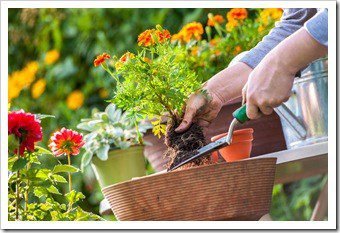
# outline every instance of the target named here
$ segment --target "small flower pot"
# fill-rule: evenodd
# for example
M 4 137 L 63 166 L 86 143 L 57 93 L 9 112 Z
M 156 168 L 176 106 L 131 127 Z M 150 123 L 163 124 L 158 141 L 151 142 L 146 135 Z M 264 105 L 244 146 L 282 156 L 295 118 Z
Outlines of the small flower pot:
M 243 129 L 234 131 L 231 145 L 222 148 L 218 150 L 218 151 L 223 158 L 226 162 L 232 162 L 244 159 L 249 158 L 252 148 L 253 134 L 254 130 L 251 128 L 246 128 L 248 129 Z M 227 135 L 227 133 L 223 133 L 213 137 L 211 139 L 213 142 Z M 217 152 L 213 152 L 212 156 L 212 160 L 217 163 L 218 156 Z
M 134 146 L 127 149 L 121 150 L 122 149 L 113 150 L 109 151 L 108 159 L 104 162 L 95 156 L 93 157 L 92 162 L 92 167 L 94 171 L 96 177 L 99 183 L 101 188 L 109 186 L 113 184 L 128 180 L 134 177 L 138 177 L 145 176 L 146 172 L 145 165 L 145 160 L 143 154 L 143 146 Z

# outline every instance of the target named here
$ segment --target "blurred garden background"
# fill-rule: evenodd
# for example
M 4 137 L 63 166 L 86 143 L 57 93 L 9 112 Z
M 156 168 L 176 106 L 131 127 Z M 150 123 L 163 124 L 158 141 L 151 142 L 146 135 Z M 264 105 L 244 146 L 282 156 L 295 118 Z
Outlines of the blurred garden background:
M 136 52 L 137 38 L 140 33 L 149 28 L 154 28 L 158 23 L 175 35 L 185 24 L 195 21 L 201 23 L 206 30 L 211 30 L 206 28 L 209 13 L 226 17 L 227 12 L 231 9 L 35 9 L 9 9 L 9 74 L 8 81 L 9 99 L 11 110 L 23 109 L 28 112 L 52 115 L 55 118 L 46 118 L 42 123 L 44 139 L 40 144 L 46 147 L 48 140 L 55 130 L 65 127 L 75 129 L 81 119 L 89 117 L 94 108 L 103 111 L 108 104 L 107 100 L 111 98 L 116 84 L 103 69 L 99 69 L 93 66 L 93 61 L 96 56 L 104 52 L 111 54 L 122 54 L 127 51 Z M 325 180 L 320 176 L 285 185 L 275 185 L 272 203 L 271 216 L 274 220 L 309 220 L 318 195 Z M 224 49 L 228 55 L 217 59 L 218 63 L 212 62 L 206 71 L 201 73 L 203 79 L 208 79 L 212 75 L 225 67 L 235 55 L 254 46 L 267 33 L 274 24 L 264 23 L 268 17 L 273 17 L 273 22 L 281 17 L 282 11 L 278 10 L 269 12 L 262 9 L 248 9 L 247 17 L 252 20 L 253 24 L 249 29 L 254 31 L 251 37 L 233 39 Z M 103 197 L 90 165 L 80 173 L 74 174 L 74 188 L 84 193 L 86 198 L 82 205 L 85 210 L 99 214 L 99 204 Z M 57 158 L 50 156 L 43 161 L 46 166 L 53 167 L 60 160 L 67 160 L 63 157 Z M 79 167 L 83 151 L 75 159 L 74 163 Z M 153 174 L 153 170 L 146 160 L 147 172 Z M 210 32 L 212 37 L 219 31 Z M 220 51 L 214 51 L 217 58 Z M 204 34 L 202 39 L 210 39 Z M 115 219 L 111 216 L 106 219 Z

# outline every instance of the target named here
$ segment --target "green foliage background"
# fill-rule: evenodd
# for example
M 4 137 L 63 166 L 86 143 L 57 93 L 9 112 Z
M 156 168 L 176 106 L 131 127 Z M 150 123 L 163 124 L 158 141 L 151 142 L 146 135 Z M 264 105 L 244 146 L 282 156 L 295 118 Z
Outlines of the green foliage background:
M 42 143 L 46 146 L 48 138 L 53 131 L 62 127 L 75 129 L 80 120 L 89 116 L 92 108 L 96 107 L 103 111 L 107 104 L 104 98 L 100 97 L 99 90 L 103 88 L 109 91 L 109 97 L 112 96 L 113 81 L 102 69 L 94 68 L 92 62 L 96 55 L 104 52 L 120 54 L 128 50 L 134 53 L 138 34 L 146 29 L 151 28 L 158 24 L 169 30 L 172 34 L 177 32 L 185 24 L 192 21 L 197 21 L 205 25 L 208 12 L 225 14 L 227 9 L 9 9 L 9 73 L 22 69 L 27 62 L 36 60 L 42 61 L 47 51 L 53 49 L 60 51 L 60 58 L 55 64 L 38 71 L 37 78 L 45 77 L 47 84 L 45 92 L 39 99 L 32 99 L 29 88 L 21 92 L 20 96 L 11 102 L 12 110 L 21 108 L 32 113 L 54 114 L 55 118 L 49 118 L 43 121 L 44 139 Z M 275 186 L 271 214 L 274 220 L 308 220 L 324 180 L 322 177 L 314 177 L 291 184 Z M 98 214 L 98 206 L 102 196 L 90 167 L 83 172 L 74 176 L 74 189 L 82 190 L 86 197 L 83 208 Z M 76 110 L 67 109 L 66 100 L 69 93 L 76 89 L 81 90 L 85 96 L 85 103 L 80 109 Z M 51 167 L 58 163 L 54 157 L 42 162 Z M 75 164 L 80 164 L 81 156 L 76 156 Z M 154 172 L 147 162 L 148 173 Z

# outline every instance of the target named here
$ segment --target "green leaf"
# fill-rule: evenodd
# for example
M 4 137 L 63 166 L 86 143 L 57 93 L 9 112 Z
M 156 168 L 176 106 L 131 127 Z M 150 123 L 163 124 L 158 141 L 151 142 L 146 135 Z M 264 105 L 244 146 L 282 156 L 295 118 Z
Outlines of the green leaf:
M 57 174 L 53 174 L 52 177 L 55 182 L 63 183 L 67 183 L 67 180 L 62 176 Z
M 41 164 L 41 163 L 38 158 L 34 153 L 32 153 L 29 159 L 30 162 L 36 164 Z
M 93 153 L 89 151 L 87 151 L 83 154 L 81 162 L 81 170 L 85 170 L 83 169 L 91 162 L 93 155 Z
M 45 188 L 41 187 L 36 187 L 33 191 L 34 195 L 38 197 L 39 198 L 44 197 L 42 196 L 47 196 L 48 193 Z
M 105 161 L 108 159 L 108 152 L 110 148 L 111 147 L 107 144 L 103 146 L 98 149 L 96 154 L 99 159 Z
M 93 126 L 91 126 L 87 123 L 89 122 L 82 122 L 78 124 L 77 127 L 78 129 L 91 132 L 92 130 L 93 132 L 96 128 Z
M 56 117 L 52 115 L 42 114 L 35 114 L 36 118 L 42 120 L 40 119 L 49 118 L 54 118 Z
M 35 146 L 36 150 L 37 148 L 37 153 L 44 154 L 53 155 L 53 153 L 51 151 L 39 146 Z
M 77 202 L 85 198 L 85 195 L 84 197 L 83 193 L 75 191 L 76 190 L 72 190 L 72 191 L 66 194 L 65 195 L 67 200 L 72 204 Z
M 49 203 L 41 203 L 40 205 L 40 209 L 44 211 L 48 211 L 52 209 L 52 205 Z
M 51 174 L 51 170 L 47 169 L 39 169 L 37 173 L 36 172 L 36 177 L 42 180 L 47 180 L 49 177 L 50 172 Z
M 20 157 L 19 159 L 15 161 L 12 167 L 12 171 L 15 172 L 13 171 L 17 171 L 25 167 L 28 161 L 24 158 L 22 158 Z
M 58 212 L 56 211 L 52 211 L 50 212 L 52 219 L 52 221 L 58 221 L 60 218 L 60 216 Z
M 79 169 L 71 165 L 56 165 L 53 170 L 52 172 L 54 173 L 67 172 L 74 173 L 79 171 Z
M 47 188 L 47 191 L 54 194 L 58 194 L 61 195 L 61 194 L 57 188 L 55 186 L 51 185 L 51 186 Z

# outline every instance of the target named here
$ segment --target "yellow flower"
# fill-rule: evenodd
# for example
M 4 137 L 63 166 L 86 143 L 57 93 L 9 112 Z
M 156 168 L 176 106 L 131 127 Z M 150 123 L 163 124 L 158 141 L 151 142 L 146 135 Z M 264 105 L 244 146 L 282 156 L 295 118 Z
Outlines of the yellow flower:
M 228 21 L 228 23 L 226 25 L 226 30 L 229 32 L 231 32 L 234 28 L 238 26 L 238 21 L 234 20 L 230 20 L 232 21 Z
M 15 71 L 9 76 L 8 81 L 8 96 L 9 100 L 11 100 L 18 97 L 19 96 L 22 89 L 26 88 L 31 85 L 31 83 L 35 80 L 35 76 L 39 68 L 39 66 L 38 62 L 34 61 L 33 62 L 29 62 L 22 70 L 16 71 Z
M 59 59 L 60 55 L 59 51 L 55 50 L 51 50 L 47 52 L 45 56 L 45 63 L 48 65 L 50 65 L 54 63 Z
M 119 61 L 115 63 L 115 69 L 118 70 L 122 68 L 123 64 L 123 62 Z
M 31 90 L 31 94 L 34 99 L 36 99 L 40 97 L 44 92 L 46 87 L 46 80 L 42 78 L 43 79 L 39 79 L 36 83 L 34 83 Z
M 20 95 L 21 89 L 17 84 L 16 80 L 11 77 L 13 76 L 10 76 L 8 80 L 8 100 L 10 101 L 15 98 L 16 98 Z
M 266 8 L 260 12 L 260 18 L 261 22 L 265 25 L 268 25 L 270 19 L 277 20 L 281 18 L 283 12 L 281 8 Z
M 79 90 L 74 90 L 76 91 L 71 92 L 67 98 L 66 103 L 67 103 L 67 107 L 72 110 L 75 110 L 81 107 L 82 106 L 84 101 L 84 97 L 83 93 Z
M 27 72 L 31 74 L 34 75 L 37 73 L 37 72 L 39 68 L 39 63 L 37 61 L 33 61 L 31 62 L 30 62 L 26 65 L 24 69 L 26 73 Z
M 266 28 L 262 25 L 260 25 L 258 28 L 258 32 L 261 32 Z
M 102 87 L 99 91 L 99 96 L 103 99 L 107 98 L 109 95 L 109 93 L 107 89 L 103 88 Z

